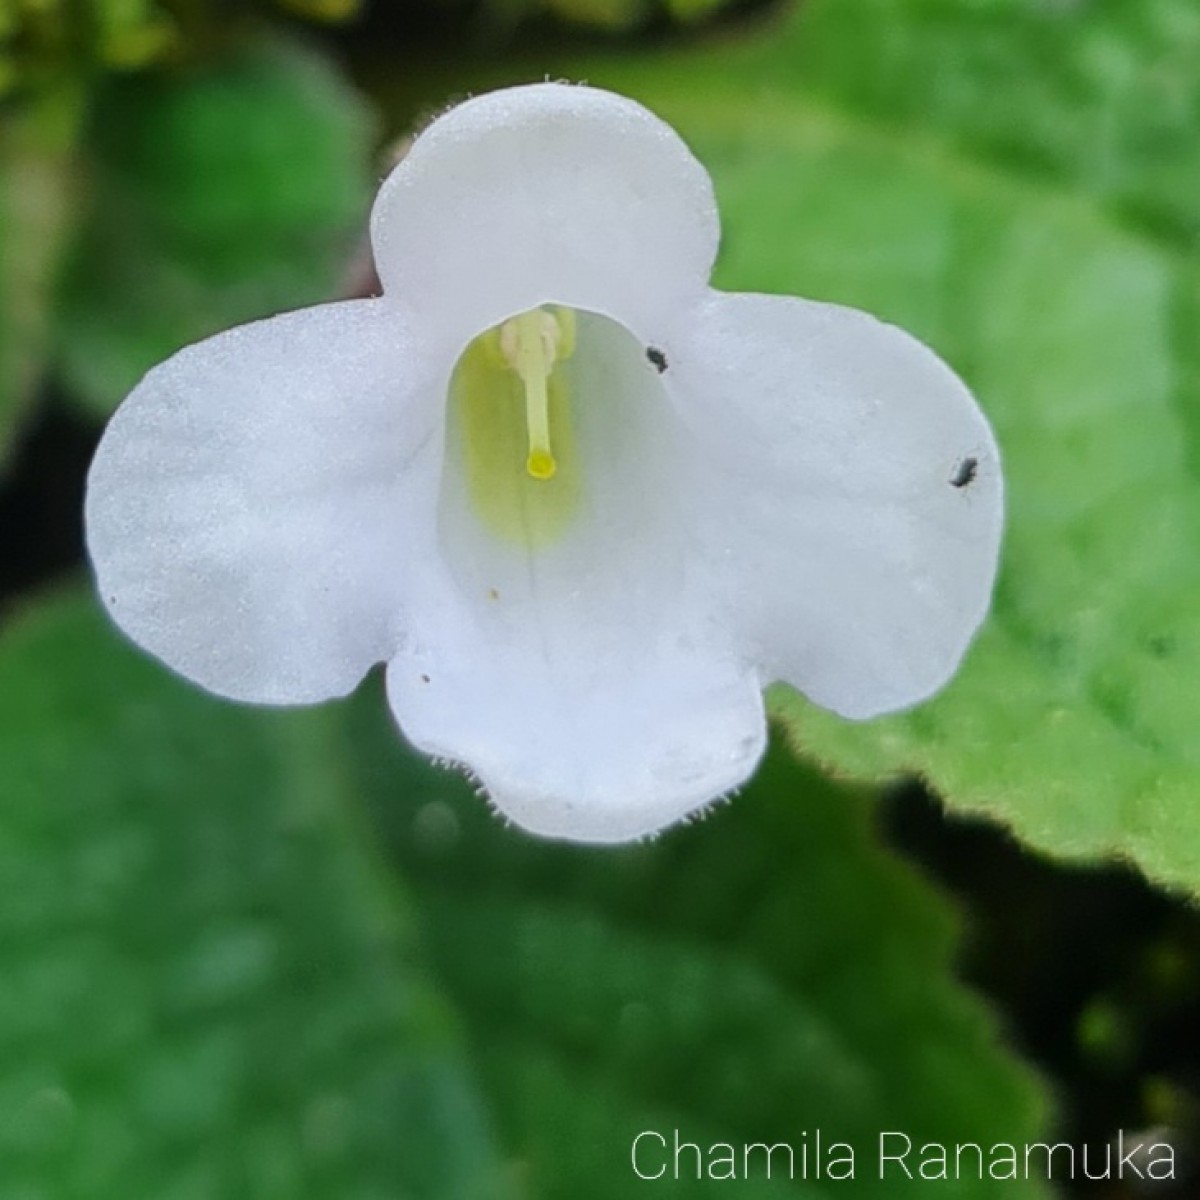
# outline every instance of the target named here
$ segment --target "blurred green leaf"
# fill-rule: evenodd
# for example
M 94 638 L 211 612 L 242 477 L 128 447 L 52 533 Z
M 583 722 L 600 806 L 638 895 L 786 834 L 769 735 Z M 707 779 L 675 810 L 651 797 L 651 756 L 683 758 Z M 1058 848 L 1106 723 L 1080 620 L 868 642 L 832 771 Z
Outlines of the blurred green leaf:
M 380 704 L 370 695 L 356 713 L 355 758 L 382 831 L 404 876 L 423 898 L 428 952 L 473 1035 L 501 1127 L 536 1196 L 618 1199 L 638 1184 L 629 1161 L 633 1138 L 648 1129 L 702 1144 L 786 1141 L 800 1148 L 843 1139 L 856 1150 L 856 1181 L 837 1183 L 838 1195 L 893 1196 L 897 1178 L 879 1180 L 876 1156 L 880 1130 L 906 1130 L 915 1141 L 1036 1141 L 1045 1119 L 1044 1101 L 1030 1077 L 997 1049 L 992 1023 L 951 978 L 956 930 L 944 903 L 876 845 L 867 796 L 832 786 L 776 747 L 752 785 L 709 820 L 640 847 L 596 850 L 540 842 L 501 827 L 464 784 L 414 762 L 401 748 Z M 949 1197 L 1041 1195 L 1036 1184 L 951 1179 L 936 1186 Z M 827 1183 L 767 1181 L 757 1174 L 739 1185 L 741 1195 L 826 1195 Z M 655 1183 L 662 1195 L 708 1195 L 721 1185 L 693 1178 Z M 651 1144 L 644 1170 L 664 1165 Z
M 630 29 L 646 20 L 649 14 L 649 0 L 540 0 L 541 7 L 563 20 L 613 32 Z
M 733 6 L 734 0 L 664 0 L 666 11 L 672 19 L 682 23 L 698 22 L 710 18 L 720 9 Z
M 531 1197 L 627 1197 L 631 1138 L 647 1127 L 703 1141 L 843 1139 L 860 1153 L 854 1196 L 891 1195 L 896 1181 L 879 1182 L 873 1157 L 881 1128 L 942 1140 L 1023 1141 L 1037 1136 L 1045 1116 L 1039 1088 L 997 1047 L 993 1024 L 951 978 L 956 931 L 945 905 L 875 845 L 866 797 L 830 787 L 777 749 L 753 787 L 708 822 L 642 847 L 603 852 L 538 842 L 500 826 L 460 778 L 420 763 L 401 747 L 373 686 L 344 713 L 253 712 L 207 698 L 123 644 L 87 602 L 61 597 L 15 623 L 0 644 L 0 1039 L 0 1142 L 8 1194 L 87 1200 L 115 1197 L 390 1200 L 398 1195 L 478 1200 L 507 1194 L 505 1179 Z M 940 1182 L 947 1197 L 1040 1195 L 1034 1184 Z M 743 1182 L 745 1194 L 824 1194 L 822 1185 L 774 1181 Z M 696 1185 L 660 1182 L 663 1195 L 709 1194 Z M 491 1125 L 513 1167 L 498 1167 Z M 382 837 L 398 871 L 385 879 Z M 364 823 L 364 791 L 379 829 Z
M 90 12 L 92 34 L 96 41 L 95 56 L 107 67 L 119 70 L 129 70 L 146 66 L 163 57 L 178 44 L 179 32 L 171 19 L 155 0 L 101 0 Z M 79 17 L 68 10 L 62 15 L 66 22 L 79 21 Z
M 77 121 L 76 99 L 64 93 L 56 93 L 10 111 L 0 123 L 0 472 L 4 467 L 12 441 L 41 374 L 49 350 L 51 306 L 64 247 L 75 209 L 71 155 Z
M 1145 226 L 1149 241 L 1174 248 L 1200 250 L 1200 5 L 1188 0 L 957 0 L 811 0 L 795 46 L 807 88 L 889 129 L 930 132 L 971 161 L 1010 173 L 1059 182 L 1126 223 Z M 774 60 L 780 74 L 789 70 L 787 52 Z
M 305 19 L 328 24 L 337 23 L 350 20 L 359 14 L 363 7 L 363 0 L 274 0 L 279 7 Z
M 122 644 L 88 602 L 62 597 L 8 628 L 0 647 L 0 1152 L 5 1200 L 150 1200 L 394 1200 L 397 1196 L 477 1200 L 503 1195 L 485 1115 L 452 1018 L 416 953 L 416 909 L 365 843 L 327 714 L 256 713 L 209 699 Z
M 511 32 L 512 27 L 535 17 L 546 15 L 563 24 L 580 26 L 607 34 L 628 35 L 653 23 L 661 25 L 665 21 L 681 24 L 696 23 L 712 17 L 721 9 L 734 7 L 740 0 L 482 0 L 481 7 L 491 23 Z
M 90 136 L 92 211 L 66 283 L 59 346 L 68 383 L 78 399 L 100 414 L 109 412 L 149 368 L 185 344 L 243 321 L 327 299 L 346 274 L 367 213 L 371 129 L 366 108 L 321 58 L 287 42 L 256 43 L 243 47 L 230 61 L 185 72 L 108 81 L 96 107 Z
M 995 424 L 1006 465 L 1009 525 L 993 617 L 959 677 L 942 696 L 910 713 L 864 725 L 847 724 L 780 690 L 776 703 L 805 753 L 837 770 L 873 778 L 911 770 L 927 777 L 952 806 L 1001 819 L 1036 847 L 1064 856 L 1129 858 L 1159 881 L 1200 891 L 1200 538 L 1200 10 L 1191 0 L 1118 0 L 1093 4 L 1024 0 L 808 0 L 768 34 L 671 57 L 554 66 L 564 73 L 634 94 L 678 126 L 714 174 L 727 233 L 717 280 L 728 288 L 796 293 L 861 306 L 915 331 L 965 374 Z M 870 472 L 870 462 L 849 462 L 847 472 Z

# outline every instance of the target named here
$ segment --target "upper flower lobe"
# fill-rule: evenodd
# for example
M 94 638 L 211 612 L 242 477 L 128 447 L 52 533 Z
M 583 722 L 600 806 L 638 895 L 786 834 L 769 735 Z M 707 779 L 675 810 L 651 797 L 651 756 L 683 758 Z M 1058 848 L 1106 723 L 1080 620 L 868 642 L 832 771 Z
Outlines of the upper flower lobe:
M 182 351 L 147 375 L 110 424 L 88 480 L 87 538 L 102 598 L 124 631 L 181 673 L 223 696 L 269 703 L 301 703 L 348 692 L 374 662 L 388 662 L 388 695 L 401 728 L 419 749 L 468 765 L 502 811 L 530 831 L 577 840 L 618 841 L 656 831 L 740 784 L 754 768 L 765 742 L 761 687 L 779 678 L 847 717 L 865 717 L 918 702 L 946 683 L 988 608 L 1002 525 L 1002 488 L 996 444 L 968 390 L 930 350 L 900 331 L 854 310 L 783 297 L 722 294 L 707 287 L 719 233 L 709 177 L 670 128 L 631 101 L 591 88 L 546 84 L 489 94 L 456 107 L 429 127 L 382 187 L 370 222 L 384 296 L 295 312 L 234 330 Z

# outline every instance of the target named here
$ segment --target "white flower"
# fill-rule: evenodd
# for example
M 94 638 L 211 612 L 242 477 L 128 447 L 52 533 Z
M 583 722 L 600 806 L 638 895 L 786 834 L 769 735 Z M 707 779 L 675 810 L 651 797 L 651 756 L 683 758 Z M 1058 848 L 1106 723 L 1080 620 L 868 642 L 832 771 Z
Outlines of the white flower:
M 112 420 L 90 472 L 87 535 L 102 598 L 123 630 L 174 669 L 218 695 L 268 704 L 308 703 L 350 692 L 373 664 L 386 660 L 388 697 L 401 729 L 418 749 L 468 766 L 511 820 L 544 836 L 618 842 L 660 829 L 742 783 L 764 750 L 763 685 L 783 679 L 825 707 L 856 720 L 916 703 L 947 682 L 986 611 L 996 565 L 1003 506 L 998 454 L 987 424 L 963 384 L 931 351 L 901 331 L 855 310 L 788 297 L 717 293 L 707 283 L 719 236 L 710 178 L 670 128 L 632 101 L 592 88 L 547 84 L 494 92 L 459 105 L 431 124 L 381 188 L 370 222 L 384 296 L 311 308 L 232 330 L 184 350 L 148 374 Z

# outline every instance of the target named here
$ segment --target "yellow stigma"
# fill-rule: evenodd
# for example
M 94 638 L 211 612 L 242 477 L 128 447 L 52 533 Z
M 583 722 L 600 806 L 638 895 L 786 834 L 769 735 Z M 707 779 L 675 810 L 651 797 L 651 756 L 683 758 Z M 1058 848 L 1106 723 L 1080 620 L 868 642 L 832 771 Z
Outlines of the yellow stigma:
M 508 366 L 517 373 L 524 386 L 528 448 L 526 471 L 532 479 L 544 481 L 554 477 L 557 467 L 551 445 L 548 390 L 547 383 L 556 362 L 570 355 L 574 341 L 574 313 L 563 308 L 553 312 L 534 308 L 502 323 L 498 331 L 499 350 Z
M 531 449 L 526 461 L 526 470 L 532 478 L 540 480 L 547 480 L 553 477 L 557 470 L 557 465 L 551 451 L 547 448 L 538 447 Z

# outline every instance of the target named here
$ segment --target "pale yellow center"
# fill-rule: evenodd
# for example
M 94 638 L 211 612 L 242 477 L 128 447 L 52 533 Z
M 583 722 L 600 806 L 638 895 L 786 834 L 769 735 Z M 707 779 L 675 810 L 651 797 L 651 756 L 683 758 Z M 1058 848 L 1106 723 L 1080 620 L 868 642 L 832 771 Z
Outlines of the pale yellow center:
M 576 320 L 574 310 L 537 308 L 517 315 L 473 339 L 457 363 L 450 386 L 452 420 L 450 453 L 462 456 L 471 507 L 486 527 L 504 539 L 534 547 L 558 540 L 578 507 L 580 474 L 572 427 L 570 390 L 563 366 L 575 349 Z

